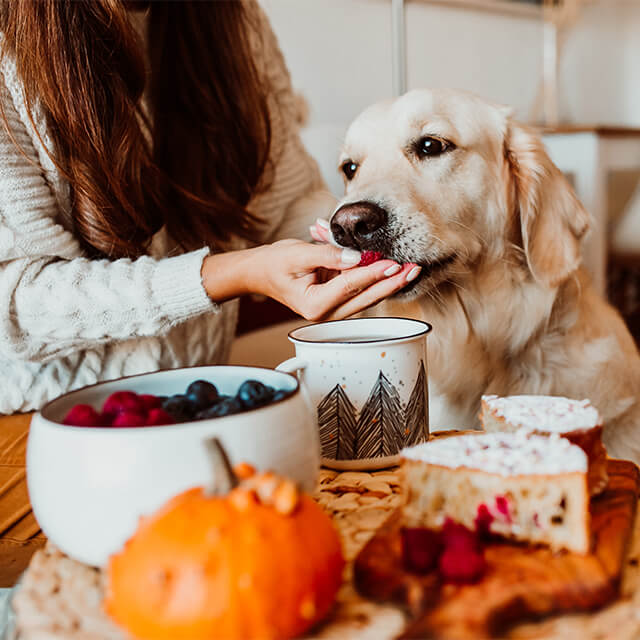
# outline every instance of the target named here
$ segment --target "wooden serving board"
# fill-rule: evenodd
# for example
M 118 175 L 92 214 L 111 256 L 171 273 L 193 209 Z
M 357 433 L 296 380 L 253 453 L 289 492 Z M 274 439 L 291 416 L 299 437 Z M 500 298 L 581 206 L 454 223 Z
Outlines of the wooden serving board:
M 494 638 L 514 622 L 560 612 L 595 610 L 616 598 L 634 522 L 640 487 L 640 471 L 632 462 L 611 459 L 608 463 L 609 485 L 606 491 L 591 501 L 593 552 L 585 556 L 565 552 L 553 554 L 549 549 L 506 542 L 491 543 L 485 548 L 486 572 L 482 580 L 474 585 L 441 585 L 435 573 L 421 576 L 407 572 L 402 565 L 399 512 L 394 513 L 360 552 L 354 563 L 354 578 L 356 587 L 361 594 L 375 600 L 403 605 L 411 613 L 411 621 L 401 638 L 438 638 L 450 640 L 477 638 Z

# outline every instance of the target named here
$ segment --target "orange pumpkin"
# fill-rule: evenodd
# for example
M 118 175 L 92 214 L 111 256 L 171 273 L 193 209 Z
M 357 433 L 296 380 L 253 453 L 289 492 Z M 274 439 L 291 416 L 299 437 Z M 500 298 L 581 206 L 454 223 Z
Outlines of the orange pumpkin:
M 109 560 L 105 608 L 114 620 L 135 637 L 146 640 L 285 639 L 301 634 L 328 613 L 341 582 L 344 563 L 339 539 L 330 519 L 309 496 L 298 493 L 294 484 L 273 474 L 251 475 L 224 497 L 209 496 L 202 488 L 189 490 L 172 499 L 155 515 L 142 521 L 138 530 L 121 551 Z

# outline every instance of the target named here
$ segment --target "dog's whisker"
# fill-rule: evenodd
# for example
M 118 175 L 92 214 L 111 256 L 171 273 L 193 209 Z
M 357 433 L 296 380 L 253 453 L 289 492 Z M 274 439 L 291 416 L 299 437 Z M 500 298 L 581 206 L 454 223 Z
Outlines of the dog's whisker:
M 461 227 L 467 231 L 478 239 L 483 247 L 486 246 L 486 242 L 478 232 L 469 226 L 463 223 L 456 220 L 452 220 L 451 222 Z

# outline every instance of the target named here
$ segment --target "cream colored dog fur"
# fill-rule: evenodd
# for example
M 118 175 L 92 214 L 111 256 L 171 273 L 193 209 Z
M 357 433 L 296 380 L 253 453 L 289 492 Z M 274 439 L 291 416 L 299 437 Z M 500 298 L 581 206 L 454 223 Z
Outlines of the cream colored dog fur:
M 508 110 L 462 92 L 418 90 L 391 101 L 374 105 L 361 114 L 348 130 L 340 164 L 350 176 L 339 208 L 354 203 L 375 203 L 387 213 L 387 223 L 358 244 L 360 249 L 378 250 L 397 261 L 423 264 L 423 275 L 409 289 L 374 309 L 377 315 L 399 315 L 420 318 L 434 325 L 428 341 L 431 430 L 476 426 L 481 394 L 548 394 L 590 399 L 604 417 L 604 439 L 610 455 L 640 460 L 640 359 L 633 340 L 618 313 L 594 291 L 580 262 L 581 242 L 591 221 L 565 178 L 549 158 L 537 133 L 513 121 Z M 443 152 L 425 156 L 425 141 L 427 146 Z

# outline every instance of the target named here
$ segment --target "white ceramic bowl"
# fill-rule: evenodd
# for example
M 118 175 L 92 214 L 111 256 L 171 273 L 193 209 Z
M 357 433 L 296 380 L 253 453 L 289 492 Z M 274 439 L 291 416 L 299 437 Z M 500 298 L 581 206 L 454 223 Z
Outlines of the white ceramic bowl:
M 191 487 L 207 485 L 213 475 L 203 441 L 213 436 L 220 438 L 233 464 L 245 460 L 260 469 L 272 469 L 297 481 L 307 490 L 313 490 L 319 465 L 319 444 L 315 419 L 294 376 L 268 369 L 236 366 L 208 366 L 158 372 L 125 378 L 74 391 L 49 403 L 32 419 L 27 450 L 27 480 L 33 511 L 43 531 L 52 542 L 68 555 L 90 565 L 103 566 L 111 554 L 119 550 L 136 529 L 140 516 L 153 513 L 171 497 Z M 133 428 L 86 428 L 61 425 L 66 413 L 74 404 L 85 403 L 98 408 L 112 392 L 124 390 L 161 395 L 181 394 L 191 382 L 198 379 L 208 380 L 217 386 L 221 393 L 234 394 L 245 379 L 255 379 L 279 389 L 292 390 L 291 396 L 267 406 L 235 415 L 175 425 Z

